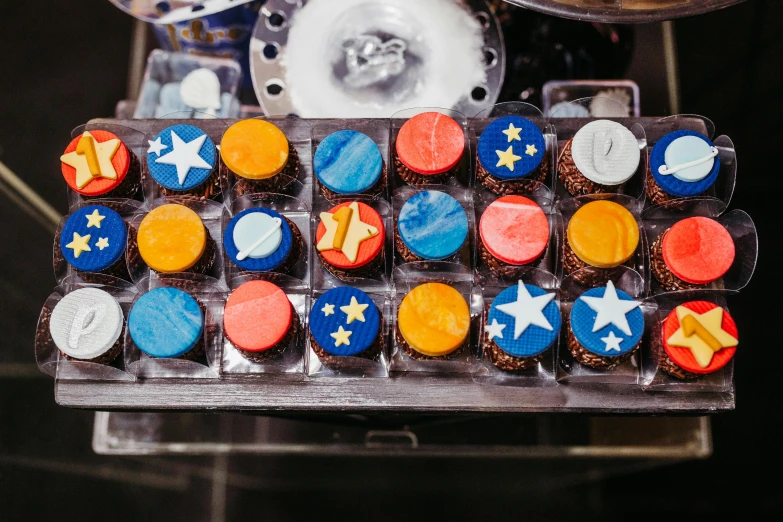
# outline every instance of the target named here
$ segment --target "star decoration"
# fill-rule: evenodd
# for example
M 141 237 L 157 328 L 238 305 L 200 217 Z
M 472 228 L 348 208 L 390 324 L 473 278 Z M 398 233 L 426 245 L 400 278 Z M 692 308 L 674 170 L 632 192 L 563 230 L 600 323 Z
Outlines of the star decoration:
M 601 339 L 605 344 L 605 349 L 608 353 L 611 350 L 615 350 L 621 352 L 622 350 L 619 344 L 625 339 L 616 337 L 613 331 L 611 331 L 607 337 L 602 337 Z
M 335 347 L 342 345 L 350 345 L 349 337 L 352 335 L 352 331 L 347 331 L 340 325 L 337 332 L 334 332 L 329 335 L 335 339 Z
M 523 282 L 519 281 L 518 285 L 517 300 L 514 302 L 498 305 L 496 309 L 515 318 L 514 332 L 514 340 L 518 339 L 530 325 L 534 325 L 550 331 L 554 329 L 544 315 L 543 310 L 547 305 L 555 297 L 555 293 L 547 293 L 536 297 L 532 297 Z
M 486 325 L 485 329 L 487 333 L 488 340 L 491 340 L 496 337 L 502 339 L 503 337 L 503 331 L 507 325 L 498 323 L 497 319 L 493 317 L 492 324 Z
M 510 123 L 508 129 L 502 131 L 508 138 L 509 143 L 515 140 L 521 141 L 520 133 L 523 129 L 514 127 L 513 123 Z
M 100 239 L 96 242 L 96 246 L 101 250 L 109 246 L 108 238 L 98 238 Z
M 165 155 L 158 158 L 154 162 L 163 164 L 172 165 L 176 167 L 179 184 L 183 185 L 190 169 L 195 168 L 212 169 L 211 165 L 198 155 L 207 137 L 205 133 L 190 142 L 186 143 L 172 130 L 171 135 L 173 150 Z
M 361 221 L 360 216 L 358 202 L 353 202 L 347 207 L 343 207 L 335 213 L 325 212 L 320 213 L 321 221 L 326 228 L 326 232 L 317 245 L 318 251 L 335 250 L 340 250 L 352 264 L 356 262 L 360 244 L 364 241 L 379 234 L 378 228 Z
M 321 310 L 324 314 L 326 316 L 332 315 L 335 313 L 334 309 L 335 305 L 327 303 L 326 303 L 322 309 Z
M 163 149 L 167 149 L 169 147 L 162 143 L 162 139 L 159 135 L 155 140 L 148 140 L 149 145 L 148 152 L 150 154 L 154 153 L 156 156 L 160 156 Z
M 368 308 L 369 304 L 359 304 L 356 297 L 352 296 L 351 299 L 350 304 L 345 306 L 341 306 L 340 310 L 347 314 L 347 324 L 351 324 L 355 320 L 357 319 L 362 322 L 365 322 L 365 318 L 363 314 L 364 310 Z
M 527 146 L 526 144 L 526 149 L 525 154 L 531 156 L 531 157 L 535 155 L 538 151 L 534 144 L 528 144 Z
M 93 227 L 93 226 L 100 229 L 102 220 L 107 216 L 100 215 L 98 209 L 95 209 L 91 214 L 85 216 L 88 221 L 87 228 Z
M 66 248 L 72 249 L 73 251 L 74 258 L 78 258 L 83 251 L 92 251 L 88 244 L 91 237 L 91 235 L 80 236 L 77 232 L 74 232 L 72 241 L 66 245 Z
M 120 145 L 120 139 L 111 139 L 104 142 L 98 142 L 89 131 L 85 131 L 80 138 L 75 150 L 61 156 L 60 161 L 76 169 L 75 182 L 77 187 L 82 188 L 96 178 L 117 179 L 117 173 L 112 163 L 113 158 Z
M 521 156 L 518 156 L 513 153 L 512 146 L 509 146 L 506 151 L 495 150 L 499 158 L 498 162 L 495 167 L 505 166 L 508 167 L 510 171 L 514 171 L 514 162 L 521 160 Z
M 699 315 L 685 306 L 677 306 L 676 313 L 681 327 L 673 333 L 667 341 L 669 345 L 681 347 L 690 349 L 697 363 L 703 368 L 708 367 L 712 360 L 714 353 L 723 348 L 737 346 L 738 340 L 722 329 L 723 309 L 719 306 Z
M 597 312 L 597 316 L 591 332 L 596 332 L 602 328 L 610 324 L 614 325 L 627 335 L 633 335 L 625 315 L 641 305 L 636 300 L 621 300 L 618 296 L 613 282 L 610 280 L 607 284 L 603 297 L 598 297 L 584 296 L 580 297 L 593 311 Z

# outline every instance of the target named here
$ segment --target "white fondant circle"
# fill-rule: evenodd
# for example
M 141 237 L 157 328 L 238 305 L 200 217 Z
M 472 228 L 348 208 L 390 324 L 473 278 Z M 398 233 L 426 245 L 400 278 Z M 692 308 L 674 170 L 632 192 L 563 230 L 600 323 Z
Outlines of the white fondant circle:
M 605 185 L 619 185 L 632 177 L 638 167 L 640 160 L 640 150 L 638 142 L 634 134 L 621 124 L 608 120 L 597 120 L 587 124 L 576 133 L 572 142 L 572 157 L 577 168 L 585 177 L 594 182 Z
M 273 233 L 259 245 L 250 252 L 247 257 L 255 259 L 260 259 L 265 258 L 273 254 L 279 247 L 282 241 L 283 234 L 280 226 L 273 217 L 261 212 L 250 212 L 238 220 L 233 231 L 233 240 L 237 249 L 241 252 L 252 246 L 256 241 L 273 229 L 275 229 Z
M 686 182 L 693 182 L 701 180 L 707 177 L 712 170 L 714 164 L 714 160 L 712 148 L 705 140 L 695 136 L 683 136 L 676 139 L 669 144 L 665 150 L 664 157 L 667 169 L 672 169 L 680 165 L 709 157 L 710 159 L 699 164 L 679 170 L 673 173 L 674 177 Z
M 51 314 L 50 323 L 50 332 L 54 342 L 60 351 L 73 358 L 87 360 L 93 359 L 106 353 L 119 338 L 124 322 L 124 315 L 116 299 L 106 292 L 96 288 L 83 288 L 71 292 L 58 302 Z

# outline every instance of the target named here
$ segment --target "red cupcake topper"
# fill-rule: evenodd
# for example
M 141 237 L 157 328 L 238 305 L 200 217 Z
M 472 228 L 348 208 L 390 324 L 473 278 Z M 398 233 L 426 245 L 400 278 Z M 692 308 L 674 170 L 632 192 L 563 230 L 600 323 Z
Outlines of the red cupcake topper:
M 727 364 L 735 354 L 738 341 L 738 332 L 735 322 L 728 312 L 716 304 L 705 301 L 692 301 L 680 305 L 671 312 L 663 324 L 663 343 L 665 351 L 675 364 L 692 373 L 705 374 L 715 372 Z
M 711 219 L 703 217 L 692 217 L 677 222 L 665 235 L 662 242 L 662 254 L 665 263 L 674 275 L 684 281 L 694 284 L 705 284 L 716 280 L 724 275 L 734 262 L 735 254 L 735 247 L 732 237 L 723 225 Z
M 539 257 L 547 247 L 549 236 L 549 224 L 545 214 L 538 204 L 528 198 L 521 196 L 513 195 L 499 198 L 490 205 L 482 215 L 479 228 L 482 241 L 484 245 L 491 254 L 501 261 L 514 265 L 520 265 L 528 263 Z
M 427 112 L 416 115 L 403 124 L 396 139 L 396 150 L 398 159 L 408 168 L 420 174 L 427 175 L 434 175 L 443 173 L 455 167 L 459 162 L 464 151 L 465 139 L 462 127 L 453 118 L 437 112 Z
M 85 132 L 71 141 L 61 157 L 61 170 L 66 183 L 74 190 L 82 195 L 93 196 L 105 194 L 119 185 L 127 174 L 130 164 L 130 155 L 128 149 L 116 135 L 110 132 L 101 130 L 84 131 Z
M 231 342 L 240 349 L 251 352 L 262 352 L 268 350 L 278 344 L 289 331 L 292 323 L 293 311 L 291 304 L 283 290 L 274 284 L 266 281 L 251 281 L 240 285 L 229 297 L 224 308 L 224 327 L 226 335 Z

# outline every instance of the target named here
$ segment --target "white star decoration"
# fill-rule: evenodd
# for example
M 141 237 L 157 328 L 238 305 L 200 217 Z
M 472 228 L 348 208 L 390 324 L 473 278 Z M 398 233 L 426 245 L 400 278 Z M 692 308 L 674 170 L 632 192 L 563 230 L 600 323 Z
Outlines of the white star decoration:
M 203 134 L 190 142 L 186 143 L 172 130 L 171 135 L 173 150 L 167 154 L 159 158 L 154 162 L 158 163 L 176 166 L 177 173 L 179 184 L 183 185 L 188 173 L 191 168 L 199 168 L 210 169 L 213 167 L 198 155 L 208 135 Z
M 153 153 L 160 156 L 162 150 L 168 148 L 168 146 L 162 143 L 162 139 L 159 135 L 154 141 L 148 139 L 149 146 L 148 153 Z
M 496 337 L 502 339 L 503 337 L 502 331 L 504 330 L 507 325 L 498 323 L 496 318 L 493 318 L 492 323 L 487 325 L 485 329 L 486 329 L 488 340 L 491 340 Z
M 536 297 L 532 297 L 523 282 L 519 280 L 517 300 L 514 302 L 498 305 L 496 309 L 515 318 L 514 335 L 515 341 L 531 325 L 538 326 L 547 330 L 553 330 L 552 326 L 544 315 L 543 310 L 547 305 L 555 297 L 555 293 L 548 293 Z
M 326 317 L 335 313 L 334 309 L 335 305 L 333 304 L 326 303 L 321 310 L 324 314 Z
M 591 309 L 598 313 L 593 327 L 592 332 L 596 332 L 607 325 L 612 324 L 618 328 L 627 335 L 633 335 L 625 314 L 640 306 L 640 303 L 634 300 L 621 300 L 618 296 L 613 282 L 610 280 L 607 284 L 603 297 L 596 297 L 584 296 L 580 297 Z
M 605 344 L 605 349 L 608 353 L 611 350 L 615 350 L 621 353 L 620 343 L 625 339 L 616 337 L 613 331 L 611 331 L 607 337 L 602 337 L 601 339 Z

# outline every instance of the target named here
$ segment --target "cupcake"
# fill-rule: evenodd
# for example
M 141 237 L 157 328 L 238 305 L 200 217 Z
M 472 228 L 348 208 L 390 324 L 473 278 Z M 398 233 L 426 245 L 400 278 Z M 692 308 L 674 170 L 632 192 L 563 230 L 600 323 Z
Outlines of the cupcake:
M 485 308 L 484 329 L 485 336 L 482 341 L 482 349 L 485 357 L 497 367 L 504 370 L 513 371 L 528 369 L 536 366 L 543 357 L 545 351 L 553 345 L 559 335 L 561 323 L 560 311 L 554 299 L 555 295 L 533 285 L 526 285 L 520 280 L 517 285 L 505 289 Z
M 223 236 L 224 249 L 229 259 L 242 270 L 253 272 L 274 272 L 287 273 L 301 260 L 304 250 L 304 240 L 297 226 L 286 217 L 273 210 L 262 208 L 251 208 L 243 211 L 232 218 L 227 227 Z
M 586 267 L 593 267 L 601 269 L 612 268 L 626 263 L 635 253 L 639 242 L 639 229 L 635 217 L 623 206 L 610 201 L 599 200 L 587 203 L 576 211 L 568 223 L 563 249 L 563 265 L 566 276 Z M 577 282 L 587 285 L 600 281 L 600 270 L 587 270 L 575 276 Z
M 641 157 L 638 141 L 634 134 L 621 124 L 608 120 L 596 120 L 585 125 L 563 146 L 558 159 L 558 177 L 569 193 L 574 196 L 602 193 L 617 192 L 620 186 L 631 178 L 637 170 Z
M 313 167 L 322 194 L 329 199 L 344 195 L 351 195 L 365 193 L 380 193 L 386 178 L 386 168 L 380 150 L 374 141 L 363 133 L 352 130 L 341 130 L 328 135 L 318 144 L 313 161 Z
M 109 275 L 127 281 L 131 280 L 126 257 L 126 247 L 132 263 L 136 264 L 140 262 L 135 230 L 126 223 L 118 213 L 104 206 L 90 205 L 79 209 L 69 216 L 56 240 L 54 265 L 60 273 L 65 261 L 76 270 L 82 280 L 89 283 L 102 281 L 95 274 Z
M 527 119 L 517 116 L 506 116 L 494 120 L 485 128 L 478 140 L 476 170 L 477 178 L 485 188 L 496 194 L 502 195 L 526 193 L 531 189 L 530 181 L 545 182 L 549 169 L 549 163 L 544 160 L 546 156 L 546 145 L 543 135 L 537 126 Z
M 547 217 L 537 203 L 523 196 L 512 195 L 502 197 L 490 204 L 481 216 L 479 227 L 480 236 L 479 247 L 479 256 L 481 261 L 496 277 L 517 278 L 525 271 L 524 267 L 538 260 L 544 253 L 548 244 L 550 231 Z
M 340 363 L 340 358 L 349 357 L 358 357 L 371 360 L 377 360 L 384 348 L 382 332 L 382 318 L 377 306 L 365 292 L 353 287 L 339 287 L 327 291 L 317 299 L 311 310 L 309 318 L 309 334 L 310 346 L 324 364 Z
M 724 226 L 714 220 L 704 217 L 692 217 L 681 220 L 659 235 L 651 245 L 651 271 L 655 278 L 667 291 L 684 290 L 702 288 L 720 279 L 731 267 L 735 258 L 735 246 L 731 236 Z
M 694 380 L 703 375 L 713 373 L 724 367 L 734 356 L 738 342 L 738 331 L 735 323 L 728 311 L 709 301 L 691 301 L 676 307 L 668 316 L 662 325 L 662 341 L 664 352 L 659 363 L 660 369 L 672 377 L 683 380 Z
M 205 314 L 201 304 L 185 291 L 170 287 L 162 287 L 150 291 L 143 295 L 136 301 L 131 309 L 128 320 L 128 327 L 131 338 L 140 351 L 153 358 L 180 358 L 190 360 L 197 360 L 204 355 L 204 320 Z
M 720 161 L 718 155 L 718 150 L 708 138 L 698 133 L 686 129 L 665 134 L 654 146 L 650 155 L 650 172 L 646 179 L 646 194 L 652 205 L 664 205 L 676 199 L 693 197 L 703 194 L 716 182 L 720 169 Z
M 574 303 L 570 312 L 567 339 L 568 349 L 576 360 L 582 364 L 600 370 L 612 370 L 629 359 L 638 349 L 644 330 L 644 317 L 639 303 L 626 293 L 615 288 L 614 284 L 610 279 L 605 287 L 593 288 L 582 294 Z
M 205 274 L 212 268 L 217 254 L 215 243 L 198 214 L 187 206 L 176 204 L 164 204 L 150 211 L 142 220 L 138 230 L 137 240 L 140 254 L 145 263 L 153 270 L 160 273 L 192 272 Z
M 108 198 L 135 198 L 141 185 L 141 167 L 137 156 L 113 133 L 101 130 L 91 130 L 72 140 L 61 157 L 61 172 L 68 186 L 86 199 L 99 197 Z
M 160 187 L 163 196 L 189 196 L 195 199 L 215 199 L 222 196 L 221 177 L 214 143 L 204 131 L 191 125 L 179 124 L 164 129 L 152 140 L 148 140 L 149 146 L 147 153 L 147 167 L 153 179 Z
M 462 126 L 452 118 L 438 112 L 425 112 L 412 117 L 403 124 L 397 136 L 395 146 L 395 169 L 400 178 L 407 183 L 414 185 L 432 183 L 444 183 L 455 176 L 465 148 L 465 136 Z
M 397 312 L 396 335 L 396 342 L 409 357 L 419 360 L 446 360 L 455 358 L 461 354 L 467 344 L 470 326 L 470 314 L 468 305 L 464 297 L 454 287 L 441 283 L 425 283 L 414 288 L 404 297 Z
M 299 332 L 299 318 L 284 291 L 274 283 L 258 280 L 244 283 L 231 293 L 225 305 L 223 317 L 224 331 L 226 337 L 242 356 L 255 362 L 260 362 L 279 356 L 292 342 Z
M 353 277 L 371 277 L 383 269 L 383 246 L 385 238 L 385 230 L 382 218 L 378 212 L 367 204 L 359 202 L 345 202 L 334 207 L 327 212 L 320 212 L 320 222 L 316 231 L 316 251 L 322 265 L 338 279 L 348 280 Z
M 399 212 L 395 229 L 395 242 L 396 250 L 405 261 L 448 260 L 456 255 L 468 239 L 468 220 L 465 210 L 455 198 L 443 192 L 426 190 L 416 193 L 407 200 Z
M 291 145 L 283 132 L 276 126 L 268 121 L 257 119 L 247 119 L 235 123 L 226 130 L 221 141 L 220 152 L 223 163 L 236 177 L 236 191 L 238 195 L 248 193 L 284 190 L 299 174 L 300 163 L 296 149 Z
M 82 288 L 69 293 L 58 302 L 49 317 L 43 319 L 39 328 L 39 335 L 47 331 L 46 323 L 48 320 L 48 331 L 54 344 L 66 359 L 104 364 L 109 364 L 115 360 L 122 351 L 123 335 L 125 324 L 124 314 L 117 300 L 106 291 L 95 288 Z

